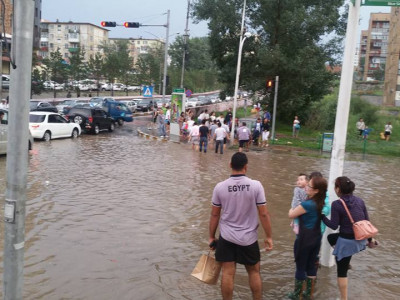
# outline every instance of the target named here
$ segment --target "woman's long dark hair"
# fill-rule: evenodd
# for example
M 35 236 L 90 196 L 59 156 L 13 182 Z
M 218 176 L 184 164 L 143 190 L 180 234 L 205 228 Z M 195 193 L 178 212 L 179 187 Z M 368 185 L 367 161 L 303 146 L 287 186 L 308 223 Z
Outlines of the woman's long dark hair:
M 316 202 L 318 214 L 321 215 L 325 200 L 327 191 L 327 180 L 322 177 L 313 177 L 310 183 L 312 183 L 312 187 L 316 190 L 318 190 L 318 193 L 313 196 L 312 199 Z

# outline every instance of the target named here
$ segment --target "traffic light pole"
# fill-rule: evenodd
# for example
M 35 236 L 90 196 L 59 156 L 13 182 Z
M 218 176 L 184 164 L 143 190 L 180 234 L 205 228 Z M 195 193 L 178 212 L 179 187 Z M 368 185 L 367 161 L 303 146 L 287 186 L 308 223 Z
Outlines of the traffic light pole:
M 10 300 L 18 300 L 23 299 L 23 282 L 25 234 L 25 213 L 28 164 L 29 112 L 29 103 L 31 83 L 32 52 L 33 46 L 34 1 L 14 0 L 14 15 L 12 49 L 14 63 L 16 67 L 11 70 L 9 116 L 6 173 L 6 188 L 4 214 L 5 224 L 4 228 L 3 283 L 3 299 Z
M 190 0 L 188 0 L 187 14 L 186 19 L 186 24 L 184 38 L 184 47 L 182 63 L 181 77 L 180 88 L 183 88 L 184 79 L 185 63 L 187 52 L 187 48 L 188 32 L 189 15 L 190 11 Z

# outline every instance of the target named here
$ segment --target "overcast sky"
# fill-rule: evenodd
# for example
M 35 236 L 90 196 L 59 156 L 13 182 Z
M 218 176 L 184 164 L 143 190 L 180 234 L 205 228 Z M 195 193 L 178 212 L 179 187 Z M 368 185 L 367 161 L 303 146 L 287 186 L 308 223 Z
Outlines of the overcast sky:
M 133 0 L 42 0 L 42 18 L 51 21 L 55 21 L 66 22 L 70 21 L 77 22 L 86 22 L 99 25 L 101 21 L 115 21 L 121 25 L 124 21 L 138 22 L 142 24 L 155 25 L 162 25 L 166 24 L 166 13 L 169 8 L 170 10 L 170 39 L 174 39 L 177 33 L 183 34 L 186 22 L 187 0 L 147 0 L 145 1 Z M 118 27 L 114 28 L 110 28 L 109 37 L 136 37 L 152 38 L 156 37 L 165 38 L 166 30 L 164 27 L 149 27 L 133 28 L 127 29 L 123 27 Z M 390 12 L 390 7 L 362 7 L 359 31 L 363 30 L 368 28 L 368 23 L 370 12 Z M 206 36 L 208 32 L 207 23 L 194 24 L 189 22 L 190 37 Z

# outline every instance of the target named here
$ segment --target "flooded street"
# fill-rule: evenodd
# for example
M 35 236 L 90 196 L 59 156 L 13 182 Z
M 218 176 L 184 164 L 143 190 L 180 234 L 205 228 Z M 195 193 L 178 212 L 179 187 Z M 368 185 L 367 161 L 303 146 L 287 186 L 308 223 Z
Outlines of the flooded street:
M 24 299 L 220 299 L 219 284 L 215 286 L 202 283 L 190 275 L 201 254 L 208 252 L 208 225 L 212 192 L 215 184 L 229 176 L 229 159 L 233 152 L 226 151 L 225 155 L 193 152 L 189 145 L 149 140 L 136 135 L 136 122 L 116 129 L 114 133 L 102 133 L 98 136 L 84 135 L 75 140 L 68 139 L 35 143 L 33 152 L 29 157 L 28 195 L 26 223 Z M 377 239 L 380 243 L 380 247 L 365 250 L 352 258 L 353 269 L 349 271 L 349 299 L 400 299 L 400 204 L 400 188 L 399 181 L 400 159 L 371 158 L 367 160 L 346 160 L 344 173 L 356 183 L 356 194 L 365 200 L 373 223 L 381 231 Z M 261 269 L 265 299 L 282 299 L 293 288 L 295 267 L 292 252 L 294 237 L 287 214 L 290 207 L 295 179 L 300 172 L 320 171 L 327 176 L 330 160 L 304 156 L 286 151 L 269 150 L 249 153 L 248 176 L 263 183 L 272 220 L 275 249 L 269 253 L 262 252 Z M 316 299 L 335 299 L 340 296 L 336 283 L 336 267 L 319 269 Z M 239 265 L 235 281 L 234 299 L 251 299 L 245 269 Z M 3 221 L 5 179 L 3 175 L 0 179 L 0 192 L 2 201 L 1 216 Z M 2 274 L 4 227 L 2 223 L 0 230 L 1 270 Z M 6 157 L 0 157 L 0 173 L 5 174 Z

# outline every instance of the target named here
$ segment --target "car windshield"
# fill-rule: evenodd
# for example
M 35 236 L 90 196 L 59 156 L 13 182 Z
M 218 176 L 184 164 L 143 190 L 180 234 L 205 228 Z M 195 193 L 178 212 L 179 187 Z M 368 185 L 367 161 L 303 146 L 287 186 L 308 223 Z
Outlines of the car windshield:
M 44 122 L 45 118 L 45 115 L 36 115 L 30 114 L 29 118 L 29 122 L 32 123 L 40 123 Z
M 147 99 L 144 99 L 139 102 L 141 104 L 149 104 L 151 100 Z
M 34 109 L 37 108 L 37 107 L 39 103 L 38 101 L 31 101 L 30 104 L 30 109 Z
M 60 105 L 73 105 L 75 102 L 75 100 L 65 100 L 61 102 Z

